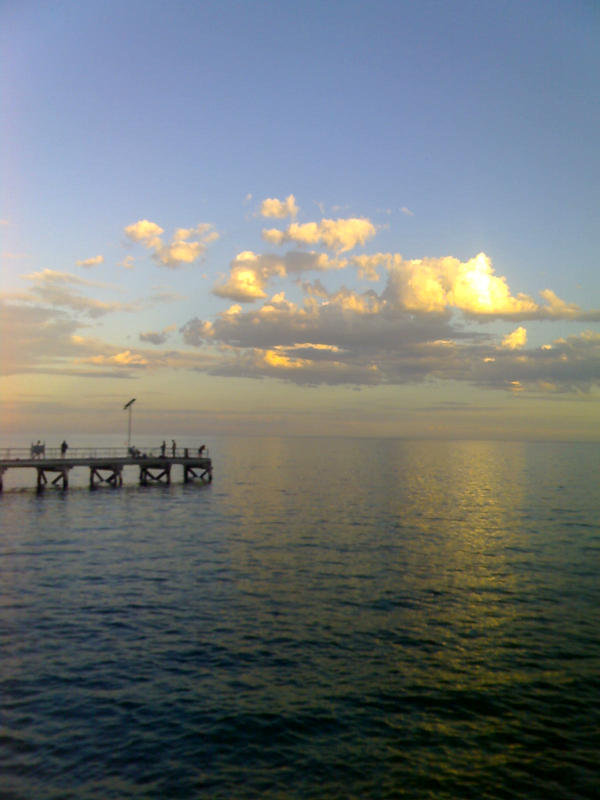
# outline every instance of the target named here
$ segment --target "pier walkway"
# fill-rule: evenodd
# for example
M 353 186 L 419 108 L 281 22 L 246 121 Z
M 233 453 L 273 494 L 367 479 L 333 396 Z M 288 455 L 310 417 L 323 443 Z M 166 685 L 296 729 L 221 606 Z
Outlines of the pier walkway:
M 37 473 L 37 488 L 40 492 L 48 483 L 66 490 L 69 485 L 69 474 L 72 469 L 83 467 L 89 469 L 89 485 L 91 490 L 104 483 L 116 488 L 123 485 L 123 467 L 134 466 L 139 468 L 139 485 L 155 483 L 170 484 L 172 467 L 180 464 L 184 483 L 197 479 L 203 483 L 212 482 L 212 462 L 205 448 L 178 447 L 174 450 L 170 447 L 139 448 L 135 447 L 109 448 L 70 448 L 63 454 L 60 448 L 47 448 L 40 444 L 25 448 L 6 448 L 0 451 L 0 492 L 3 488 L 3 475 L 10 469 L 34 469 Z

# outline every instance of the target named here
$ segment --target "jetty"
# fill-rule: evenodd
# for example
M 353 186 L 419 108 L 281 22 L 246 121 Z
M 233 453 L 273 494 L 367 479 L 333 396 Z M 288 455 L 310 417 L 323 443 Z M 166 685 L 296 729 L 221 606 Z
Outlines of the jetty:
M 89 469 L 89 488 L 93 489 L 104 483 L 114 488 L 123 486 L 123 471 L 126 466 L 133 466 L 139 469 L 139 484 L 145 486 L 155 483 L 170 484 L 173 467 L 180 467 L 184 484 L 196 480 L 204 484 L 212 482 L 212 462 L 205 447 L 195 448 L 178 446 L 146 448 L 131 447 L 113 448 L 80 447 L 76 448 L 48 448 L 43 444 L 39 443 L 28 447 L 4 448 L 0 453 L 0 491 L 2 491 L 4 474 L 10 469 L 34 469 L 37 475 L 37 490 L 41 491 L 48 485 L 67 490 L 71 470 L 79 468 Z

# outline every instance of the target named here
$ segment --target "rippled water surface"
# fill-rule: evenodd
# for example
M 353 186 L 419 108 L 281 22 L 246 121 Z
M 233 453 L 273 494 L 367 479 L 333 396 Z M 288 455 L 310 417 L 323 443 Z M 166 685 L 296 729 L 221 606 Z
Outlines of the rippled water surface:
M 37 496 L 32 476 L 13 478 L 0 498 L 0 790 L 2 800 L 148 798 L 597 798 L 600 756 L 600 451 L 594 445 L 229 438 L 210 443 L 216 476 L 211 486 L 138 487 L 133 472 L 122 489 L 85 489 L 86 475 L 66 492 L 52 488 Z

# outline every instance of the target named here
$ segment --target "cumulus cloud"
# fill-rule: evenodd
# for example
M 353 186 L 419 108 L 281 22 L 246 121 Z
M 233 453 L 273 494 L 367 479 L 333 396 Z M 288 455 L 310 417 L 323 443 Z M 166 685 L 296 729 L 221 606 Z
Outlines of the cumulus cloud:
M 125 227 L 125 235 L 133 241 L 142 243 L 149 248 L 161 247 L 162 243 L 161 236 L 165 230 L 158 225 L 145 219 Z
M 288 217 L 295 218 L 299 210 L 296 204 L 294 195 L 290 194 L 284 201 L 274 198 L 268 198 L 263 201 L 261 205 L 260 212 L 263 217 L 280 218 L 280 219 Z
M 544 309 L 548 317 L 555 317 L 563 319 L 578 318 L 582 316 L 581 309 L 575 304 L 571 303 L 567 303 L 561 299 L 550 289 L 545 289 L 540 291 L 540 295 L 546 302 Z
M 342 383 L 366 384 L 415 382 L 430 379 L 461 381 L 513 392 L 585 390 L 600 380 L 600 345 L 591 334 L 536 349 L 527 349 L 527 330 L 521 325 L 500 339 L 481 329 L 469 330 L 464 324 L 470 320 L 531 319 L 577 318 L 581 313 L 576 306 L 560 302 L 553 293 L 542 295 L 545 302 L 540 305 L 525 294 L 512 294 L 505 278 L 495 274 L 489 258 L 482 253 L 464 262 L 452 257 L 406 261 L 398 254 L 381 254 L 348 262 L 369 273 L 384 268 L 389 278 L 382 292 L 357 292 L 344 286 L 330 292 L 318 281 L 299 284 L 304 296 L 302 304 L 291 301 L 282 291 L 267 299 L 267 280 L 276 273 L 289 274 L 285 259 L 266 261 L 253 253 L 240 255 L 252 274 L 251 289 L 260 289 L 262 307 L 246 313 L 238 302 L 212 320 L 192 319 L 180 329 L 186 344 L 202 348 L 221 348 L 219 362 L 210 368 L 217 374 L 256 377 L 275 376 L 299 384 Z M 240 290 L 240 302 L 248 297 Z
M 104 257 L 101 255 L 96 255 L 98 256 L 88 258 L 83 260 L 79 260 L 76 262 L 77 266 L 88 268 L 94 267 L 104 263 Z
M 351 260 L 353 264 L 357 266 L 359 277 L 374 281 L 380 280 L 379 267 L 389 265 L 390 259 L 389 254 L 376 253 L 378 254 L 353 256 Z
M 512 294 L 505 277 L 496 275 L 490 258 L 483 252 L 464 262 L 450 256 L 439 258 L 429 258 L 406 260 L 399 254 L 378 254 L 361 259 L 351 259 L 364 274 L 375 273 L 383 264 L 389 272 L 388 282 L 384 295 L 388 301 L 400 308 L 421 313 L 440 313 L 450 310 L 459 310 L 467 317 L 491 320 L 562 319 L 599 320 L 600 312 L 583 312 L 577 305 L 565 303 L 550 290 L 542 290 L 539 295 L 547 302 L 540 304 L 524 293 Z
M 230 265 L 230 273 L 227 281 L 213 286 L 213 293 L 219 296 L 246 302 L 266 297 L 264 288 L 270 276 L 279 268 L 279 274 L 284 274 L 283 266 L 277 267 L 276 263 L 269 265 L 261 265 L 259 256 L 251 251 L 243 251 L 237 255 Z
M 158 332 L 143 332 L 139 334 L 139 339 L 142 341 L 149 342 L 155 345 L 161 345 L 165 343 L 169 337 L 169 334 L 175 330 L 177 326 L 171 325 Z
M 510 350 L 522 349 L 527 344 L 527 330 L 521 326 L 516 329 L 504 337 L 501 344 L 503 348 Z
M 337 252 L 345 252 L 352 249 L 358 245 L 363 245 L 376 234 L 376 228 L 367 218 L 339 218 L 335 219 L 322 219 L 320 223 L 312 222 L 303 224 L 293 223 L 284 231 L 276 229 L 266 229 L 262 231 L 263 238 L 271 244 L 280 245 L 287 243 L 322 245 Z
M 375 282 L 387 274 L 387 283 L 381 296 L 391 308 L 418 313 L 447 313 L 458 311 L 469 317 L 485 319 L 499 318 L 516 320 L 535 319 L 599 319 L 599 312 L 582 312 L 577 305 L 565 303 L 550 290 L 539 292 L 545 303 L 539 303 L 524 293 L 512 294 L 505 277 L 496 275 L 490 258 L 483 252 L 464 262 L 452 256 L 406 260 L 398 253 L 381 253 L 356 255 L 349 258 L 331 258 L 323 253 L 299 251 L 290 251 L 282 256 L 243 251 L 231 262 L 229 276 L 213 287 L 213 294 L 240 302 L 250 302 L 266 299 L 270 284 L 276 279 L 311 271 L 344 270 L 349 264 L 357 268 L 359 277 Z
M 271 254 L 257 254 L 252 251 L 243 251 L 230 263 L 230 272 L 227 279 L 213 287 L 213 294 L 240 302 L 250 302 L 267 297 L 266 289 L 269 281 L 275 277 L 283 277 L 309 271 L 322 271 L 343 269 L 347 264 L 346 259 L 333 259 L 323 253 L 292 251 L 282 256 Z
M 505 278 L 495 275 L 489 257 L 484 253 L 480 253 L 465 263 L 453 257 L 404 260 L 398 253 L 389 257 L 389 280 L 386 292 L 387 299 L 405 309 L 418 312 L 442 312 L 450 307 L 468 314 L 507 317 L 532 314 L 540 309 L 529 296 L 522 294 L 512 297 Z
M 192 228 L 180 228 L 176 230 L 170 243 L 166 244 L 162 239 L 163 229 L 155 223 L 144 219 L 125 227 L 125 234 L 130 240 L 141 244 L 152 252 L 152 258 L 160 265 L 170 268 L 174 268 L 197 261 L 205 252 L 208 245 L 220 237 L 210 223 L 201 223 Z
M 139 339 L 142 341 L 149 342 L 156 345 L 161 345 L 165 343 L 168 337 L 164 332 L 141 332 L 139 335 Z
M 223 313 L 214 325 L 198 320 L 190 320 L 182 330 L 186 343 L 200 347 L 221 343 L 220 357 L 209 367 L 213 374 L 259 378 L 274 377 L 301 385 L 337 384 L 366 385 L 411 383 L 434 379 L 467 382 L 484 388 L 503 389 L 512 392 L 585 392 L 600 384 L 600 334 L 589 333 L 556 341 L 550 349 L 501 348 L 484 336 L 460 338 L 459 332 L 443 321 L 421 320 L 416 327 L 410 319 L 386 319 L 377 314 L 365 315 L 364 311 L 322 307 L 317 312 L 300 309 L 281 299 L 266 305 L 260 312 L 242 313 L 239 307 Z
M 212 323 L 197 319 L 189 321 L 181 330 L 187 344 L 220 343 L 228 346 L 273 349 L 279 346 L 289 346 L 304 342 L 353 351 L 393 350 L 403 344 L 465 336 L 461 332 L 452 328 L 447 320 L 440 318 L 414 320 L 409 314 L 389 313 L 375 293 L 356 293 L 343 288 L 319 300 L 314 297 L 309 298 L 301 305 L 289 300 L 283 292 L 273 296 L 257 310 L 246 312 L 237 304 L 220 313 Z M 480 338 L 481 334 L 475 334 L 473 338 Z
M 224 346 L 219 364 L 211 368 L 215 374 L 254 377 L 276 377 L 301 385 L 336 384 L 367 385 L 421 381 L 426 379 L 435 367 L 443 368 L 447 365 L 448 351 L 447 337 L 453 333 L 446 322 L 439 320 L 414 324 L 408 317 L 387 319 L 379 315 L 375 306 L 370 312 L 368 302 L 347 303 L 347 297 L 311 308 L 301 308 L 282 297 L 274 298 L 259 311 L 243 313 L 239 307 L 225 312 L 210 326 L 201 320 L 190 320 L 182 330 L 185 342 L 198 346 L 220 343 Z

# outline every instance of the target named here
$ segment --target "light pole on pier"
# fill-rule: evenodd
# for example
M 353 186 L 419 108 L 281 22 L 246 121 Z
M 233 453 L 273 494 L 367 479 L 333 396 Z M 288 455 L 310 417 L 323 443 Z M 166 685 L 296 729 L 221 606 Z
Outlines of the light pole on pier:
M 133 398 L 124 405 L 123 410 L 128 409 L 129 414 L 128 415 L 128 450 L 130 449 L 131 445 L 132 416 L 132 406 L 136 399 L 137 398 Z

